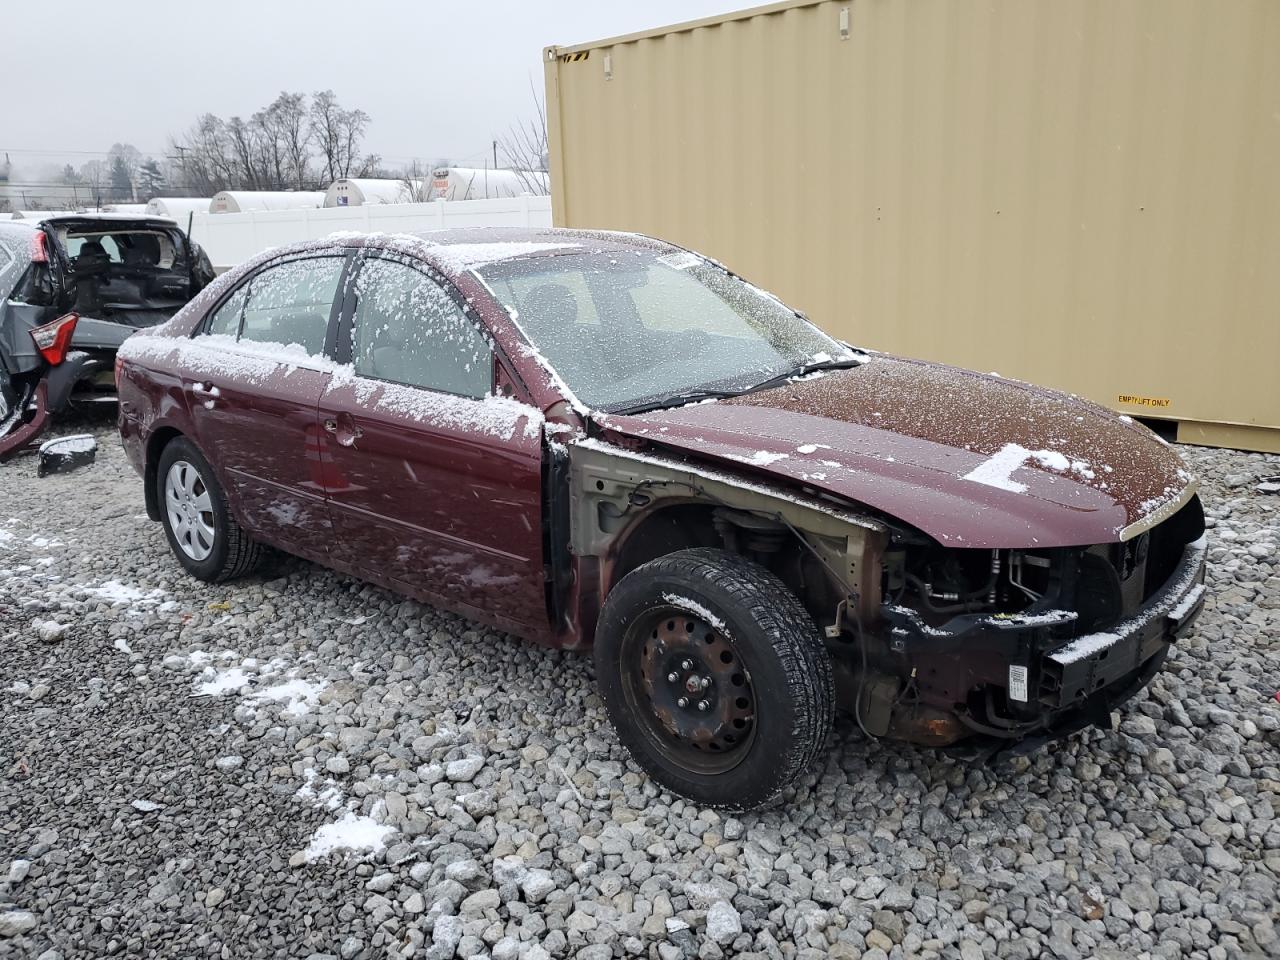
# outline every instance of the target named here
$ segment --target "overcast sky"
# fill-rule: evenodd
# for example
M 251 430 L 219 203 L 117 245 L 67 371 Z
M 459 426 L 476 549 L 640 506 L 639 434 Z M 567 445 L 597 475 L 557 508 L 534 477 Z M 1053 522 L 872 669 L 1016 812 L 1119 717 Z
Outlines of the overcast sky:
M 4 67 L 8 82 L 0 114 L 0 155 L 10 152 L 15 170 L 102 156 L 114 142 L 131 142 L 145 154 L 162 155 L 170 135 L 187 129 L 201 113 L 248 116 L 284 90 L 308 92 L 332 88 L 344 106 L 362 108 L 372 117 L 364 147 L 394 165 L 415 158 L 483 159 L 493 136 L 532 112 L 530 79 L 542 90 L 541 49 L 548 44 L 567 45 L 751 6 L 751 0 L 649 0 L 625 3 L 612 0 L 460 0 L 448 4 L 391 0 L 224 0 L 202 3 L 163 0 L 4 3 Z M 53 60 L 77 50 L 86 53 L 84 62 Z

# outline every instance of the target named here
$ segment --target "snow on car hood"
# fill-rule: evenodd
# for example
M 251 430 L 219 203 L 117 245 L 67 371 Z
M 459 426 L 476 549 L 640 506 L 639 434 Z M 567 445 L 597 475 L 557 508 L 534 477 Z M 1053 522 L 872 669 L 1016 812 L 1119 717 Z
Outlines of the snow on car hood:
M 1091 403 L 1025 383 L 917 361 L 878 357 L 860 367 L 832 372 L 741 397 L 630 416 L 608 415 L 603 424 L 618 433 L 820 490 L 889 514 L 952 546 L 993 549 L 1083 545 L 1116 541 L 1127 526 L 1171 509 L 1187 497 L 1192 479 L 1175 453 L 1148 429 Z

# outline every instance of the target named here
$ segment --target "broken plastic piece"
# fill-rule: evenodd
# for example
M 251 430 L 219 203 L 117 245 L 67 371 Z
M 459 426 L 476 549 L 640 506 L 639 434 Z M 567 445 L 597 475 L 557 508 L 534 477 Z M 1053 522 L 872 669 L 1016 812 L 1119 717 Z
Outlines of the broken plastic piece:
M 97 443 L 95 438 L 88 434 L 80 434 L 49 440 L 40 445 L 37 475 L 42 477 L 55 473 L 64 473 L 94 462 L 96 458 Z

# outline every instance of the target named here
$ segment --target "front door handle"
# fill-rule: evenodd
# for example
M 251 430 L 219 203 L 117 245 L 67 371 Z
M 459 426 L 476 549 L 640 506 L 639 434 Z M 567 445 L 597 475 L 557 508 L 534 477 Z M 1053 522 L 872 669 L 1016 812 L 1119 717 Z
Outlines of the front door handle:
M 340 426 L 337 419 L 329 418 L 323 421 L 323 426 L 326 432 L 334 435 L 338 443 L 345 447 L 352 447 L 359 438 L 363 436 L 363 432 L 361 428 L 353 423 L 350 427 Z

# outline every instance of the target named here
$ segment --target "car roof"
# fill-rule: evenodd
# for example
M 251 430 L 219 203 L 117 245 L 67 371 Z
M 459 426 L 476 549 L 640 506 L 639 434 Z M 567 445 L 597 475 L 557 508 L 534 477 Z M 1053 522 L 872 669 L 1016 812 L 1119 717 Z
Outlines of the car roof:
M 31 233 L 35 231 L 35 226 L 33 222 L 29 221 L 0 220 L 0 236 L 5 236 L 11 238 L 16 238 L 29 239 Z
M 663 253 L 676 249 L 672 245 L 639 234 L 598 230 L 583 230 L 567 228 L 473 227 L 394 234 L 341 232 L 328 239 L 352 246 L 366 246 L 393 249 L 428 261 L 445 273 L 455 275 L 483 266 L 510 260 L 578 253 L 611 253 L 642 250 Z M 287 246 L 275 252 L 292 252 Z M 297 245 L 304 250 L 312 243 Z

